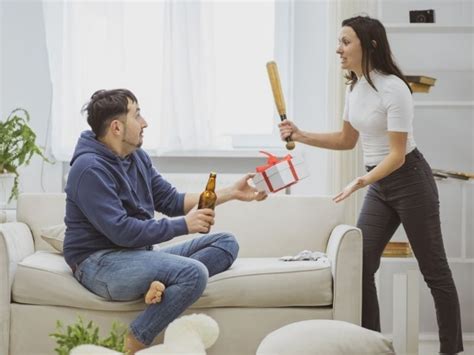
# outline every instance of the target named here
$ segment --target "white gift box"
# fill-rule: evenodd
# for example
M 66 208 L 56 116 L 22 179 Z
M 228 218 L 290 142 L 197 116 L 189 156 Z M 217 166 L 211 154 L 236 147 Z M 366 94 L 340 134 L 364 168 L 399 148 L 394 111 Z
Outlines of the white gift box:
M 253 181 L 258 191 L 264 191 L 267 193 L 273 193 L 281 190 L 296 183 L 309 175 L 304 160 L 298 157 L 292 157 L 287 160 L 282 160 L 275 164 L 270 166 L 261 172 L 257 172 L 253 179 Z

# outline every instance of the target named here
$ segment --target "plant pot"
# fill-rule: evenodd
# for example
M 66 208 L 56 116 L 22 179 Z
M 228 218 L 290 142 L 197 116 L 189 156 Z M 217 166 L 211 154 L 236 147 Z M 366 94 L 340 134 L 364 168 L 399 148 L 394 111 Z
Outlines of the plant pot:
M 8 202 L 13 186 L 15 175 L 10 173 L 4 173 L 0 174 L 0 209 L 14 209 L 16 204 L 16 200 L 12 200 L 9 204 Z

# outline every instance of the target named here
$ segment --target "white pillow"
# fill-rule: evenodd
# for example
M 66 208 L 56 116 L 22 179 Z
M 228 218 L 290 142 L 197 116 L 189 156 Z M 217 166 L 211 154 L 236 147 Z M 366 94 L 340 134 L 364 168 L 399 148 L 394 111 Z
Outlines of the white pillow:
M 257 350 L 257 355 L 291 355 L 295 354 L 302 355 L 326 354 L 337 355 L 349 355 L 362 354 L 366 355 L 395 354 L 391 341 L 386 338 L 380 333 L 366 329 L 348 322 L 333 320 L 308 320 L 294 323 L 287 325 L 272 332 L 265 337 L 260 344 Z
M 66 227 L 64 223 L 44 228 L 41 229 L 41 238 L 56 250 L 62 253 L 63 251 L 63 245 Z

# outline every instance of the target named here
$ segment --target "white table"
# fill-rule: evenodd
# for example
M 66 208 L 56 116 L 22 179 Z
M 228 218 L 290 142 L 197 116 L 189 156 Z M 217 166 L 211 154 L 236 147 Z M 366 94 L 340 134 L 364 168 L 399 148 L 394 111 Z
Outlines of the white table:
M 418 354 L 419 330 L 419 270 L 412 269 L 405 272 L 395 273 L 393 276 L 393 343 L 396 353 L 401 354 Z
M 419 330 L 419 272 L 417 262 L 410 263 L 409 270 L 394 273 L 392 282 L 393 290 L 393 298 L 392 337 L 395 350 L 397 354 L 414 355 L 418 354 Z M 382 261 L 390 262 L 402 259 L 406 260 L 414 257 L 405 258 L 407 257 L 384 257 Z M 378 295 L 380 300 L 379 289 L 380 291 L 380 275 L 378 270 L 375 276 L 375 281 Z

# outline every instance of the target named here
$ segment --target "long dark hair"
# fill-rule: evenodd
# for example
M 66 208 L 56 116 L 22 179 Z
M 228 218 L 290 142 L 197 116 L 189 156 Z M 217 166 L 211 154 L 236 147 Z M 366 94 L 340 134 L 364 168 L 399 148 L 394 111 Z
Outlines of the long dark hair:
M 372 87 L 377 90 L 370 77 L 369 70 L 374 69 L 384 74 L 388 75 L 393 74 L 403 80 L 411 92 L 413 92 L 401 71 L 394 61 L 392 55 L 384 26 L 379 20 L 371 18 L 367 16 L 356 16 L 343 21 L 342 26 L 352 27 L 360 41 L 362 49 L 362 71 L 365 78 Z M 352 71 L 345 75 L 352 89 L 358 79 L 356 74 Z
M 117 117 L 128 113 L 128 99 L 137 104 L 137 99 L 133 93 L 126 89 L 114 89 L 112 90 L 99 90 L 94 93 L 88 103 L 83 106 L 81 112 L 87 112 L 87 121 L 97 138 L 100 138 L 104 136 L 111 121 Z

